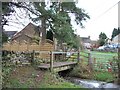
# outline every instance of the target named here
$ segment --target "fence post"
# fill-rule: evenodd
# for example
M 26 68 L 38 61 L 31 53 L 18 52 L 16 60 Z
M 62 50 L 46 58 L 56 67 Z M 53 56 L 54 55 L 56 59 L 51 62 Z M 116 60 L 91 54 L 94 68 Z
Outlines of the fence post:
M 93 64 L 91 54 L 89 51 L 88 56 L 88 62 L 91 72 L 93 69 Z
M 50 55 L 50 70 L 52 73 L 53 69 L 53 52 L 51 50 Z
M 35 58 L 35 50 L 33 50 L 31 63 L 34 64 Z
M 94 58 L 94 64 L 96 64 L 96 58 Z
M 77 63 L 81 62 L 80 61 L 80 50 L 78 48 L 78 52 Z

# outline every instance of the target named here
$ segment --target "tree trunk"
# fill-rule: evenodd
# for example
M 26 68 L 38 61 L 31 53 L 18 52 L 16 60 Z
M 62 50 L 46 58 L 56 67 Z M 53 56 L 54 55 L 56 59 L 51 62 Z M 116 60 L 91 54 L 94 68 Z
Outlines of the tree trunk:
M 43 15 L 41 19 L 42 32 L 42 36 L 41 43 L 44 44 L 46 39 L 46 17 L 43 13 Z M 45 2 L 40 3 L 42 4 L 43 8 L 45 8 Z
M 42 25 L 42 36 L 41 43 L 44 44 L 46 39 L 46 21 L 44 17 L 41 19 L 41 25 L 42 23 L 41 27 Z

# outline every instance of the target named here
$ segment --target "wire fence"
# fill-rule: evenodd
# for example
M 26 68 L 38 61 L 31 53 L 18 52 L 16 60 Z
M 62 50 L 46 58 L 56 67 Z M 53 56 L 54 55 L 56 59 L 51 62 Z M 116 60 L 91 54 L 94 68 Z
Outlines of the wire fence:
M 93 53 L 92 55 L 93 61 L 93 65 L 95 66 L 93 66 L 95 70 L 104 71 L 114 72 L 118 72 L 117 58 L 117 54 L 115 53 L 107 54 L 109 53 Z
M 81 52 L 80 56 L 81 58 L 81 62 L 85 64 L 85 65 L 89 65 L 90 61 L 89 63 L 90 59 L 91 57 L 91 59 L 93 70 L 102 71 L 117 72 L 118 72 L 118 68 L 117 61 L 118 57 L 117 59 L 118 56 L 117 53 L 107 53 L 93 52 L 86 52 L 88 53 L 84 52 Z M 87 54 L 90 53 L 92 54 Z

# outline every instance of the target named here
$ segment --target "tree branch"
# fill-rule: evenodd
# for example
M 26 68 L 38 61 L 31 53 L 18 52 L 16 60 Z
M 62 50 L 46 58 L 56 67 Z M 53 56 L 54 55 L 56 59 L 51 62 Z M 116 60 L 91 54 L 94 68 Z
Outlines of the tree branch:
M 11 4 L 19 8 L 23 8 L 26 9 L 37 16 L 39 16 L 41 15 L 35 12 L 33 11 L 35 10 L 33 10 L 28 7 L 22 5 L 18 3 L 11 2 Z

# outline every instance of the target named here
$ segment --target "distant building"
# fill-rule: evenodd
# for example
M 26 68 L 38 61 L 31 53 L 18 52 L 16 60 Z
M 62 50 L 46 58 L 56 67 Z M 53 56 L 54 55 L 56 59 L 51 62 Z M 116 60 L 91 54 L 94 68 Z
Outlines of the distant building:
M 99 46 L 99 45 L 98 41 L 94 40 L 91 40 L 91 48 L 98 48 Z
M 86 37 L 79 37 L 81 38 L 81 42 L 84 47 L 85 48 L 90 49 L 91 47 L 91 41 L 90 36 Z
M 111 44 L 116 44 L 120 43 L 120 34 L 119 34 L 113 38 L 111 42 Z

